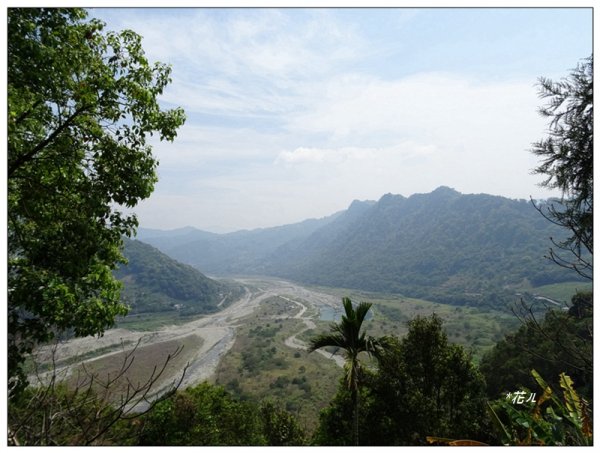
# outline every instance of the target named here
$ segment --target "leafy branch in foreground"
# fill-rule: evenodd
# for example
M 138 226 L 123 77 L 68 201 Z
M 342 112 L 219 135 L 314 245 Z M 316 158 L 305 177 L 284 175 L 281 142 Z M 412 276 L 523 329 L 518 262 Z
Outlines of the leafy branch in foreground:
M 87 18 L 87 11 L 75 8 L 10 8 L 8 12 L 7 55 L 8 66 L 7 171 L 8 264 L 7 269 L 8 308 L 8 363 L 9 397 L 16 395 L 28 385 L 22 364 L 36 346 L 50 341 L 58 334 L 69 332 L 76 336 L 99 335 L 114 324 L 115 317 L 127 313 L 127 308 L 120 299 L 121 286 L 112 273 L 118 263 L 124 261 L 121 252 L 122 236 L 132 236 L 137 226 L 136 216 L 123 211 L 150 196 L 157 180 L 157 164 L 147 138 L 155 132 L 161 140 L 172 141 L 186 118 L 182 109 L 162 110 L 157 100 L 170 82 L 171 67 L 161 63 L 149 64 L 141 45 L 141 37 L 131 30 L 117 32 L 105 31 L 102 21 Z
M 489 409 L 503 445 L 552 445 L 556 446 L 575 445 L 593 445 L 592 421 L 588 402 L 577 393 L 573 387 L 573 382 L 567 374 L 561 373 L 559 377 L 559 383 L 562 390 L 562 398 L 558 397 L 552 389 L 534 369 L 531 374 L 542 389 L 542 394 L 533 406 L 529 408 L 518 408 L 505 398 L 489 404 Z
M 593 55 L 573 70 L 569 77 L 557 82 L 544 78 L 539 79 L 540 97 L 549 100 L 547 105 L 539 109 L 541 115 L 550 119 L 549 128 L 549 136 L 534 144 L 532 152 L 542 158 L 542 162 L 533 172 L 546 176 L 541 186 L 559 189 L 562 193 L 562 200 L 535 208 L 548 220 L 570 231 L 571 236 L 563 241 L 551 240 L 555 248 L 550 249 L 549 258 L 561 267 L 568 268 L 589 279 L 593 279 L 593 267 L 591 257 L 593 253 Z M 560 252 L 567 252 L 566 257 Z

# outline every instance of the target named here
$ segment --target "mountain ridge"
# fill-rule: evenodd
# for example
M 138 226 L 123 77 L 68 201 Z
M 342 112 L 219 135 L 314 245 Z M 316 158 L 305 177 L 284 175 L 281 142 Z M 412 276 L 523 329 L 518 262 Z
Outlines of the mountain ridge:
M 375 201 L 353 201 L 347 209 L 302 228 L 302 223 L 217 236 L 164 249 L 166 253 L 205 271 L 219 275 L 268 275 L 293 280 L 304 283 L 372 291 L 399 293 L 414 297 L 425 297 L 439 302 L 493 306 L 507 301 L 519 287 L 577 280 L 573 275 L 545 260 L 544 256 L 551 244 L 548 238 L 565 236 L 565 232 L 543 218 L 529 201 L 484 194 L 464 194 L 442 185 L 430 193 L 412 195 L 408 197 L 387 193 Z M 478 293 L 486 296 L 477 299 Z

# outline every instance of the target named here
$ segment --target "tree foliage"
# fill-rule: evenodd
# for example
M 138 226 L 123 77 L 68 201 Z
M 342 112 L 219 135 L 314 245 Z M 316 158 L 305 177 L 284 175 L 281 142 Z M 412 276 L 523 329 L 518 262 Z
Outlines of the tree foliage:
M 585 397 L 591 399 L 593 386 L 593 314 L 592 293 L 577 293 L 572 299 L 572 304 L 568 311 L 554 310 L 548 311 L 543 320 L 538 321 L 529 310 L 519 314 L 523 319 L 523 325 L 515 332 L 506 336 L 493 347 L 482 359 L 480 368 L 486 379 L 488 396 L 494 398 L 520 387 L 532 388 L 537 385 L 530 372 L 533 367 L 543 376 L 547 376 L 551 385 L 558 386 L 557 379 L 561 372 L 565 372 L 573 379 L 575 388 Z
M 141 424 L 136 428 L 136 445 L 209 446 L 290 445 L 303 445 L 305 435 L 293 416 L 273 404 L 266 402 L 260 406 L 253 403 L 237 400 L 223 389 L 205 382 L 194 387 L 178 392 L 170 398 L 158 404 L 155 410 L 144 417 Z
M 101 334 L 126 309 L 119 299 L 120 285 L 111 274 L 116 264 L 121 261 L 121 236 L 130 236 L 138 224 L 135 215 L 123 213 L 122 207 L 131 208 L 151 194 L 156 180 L 156 161 L 147 142 L 148 135 L 156 132 L 161 140 L 173 140 L 185 117 L 181 109 L 161 110 L 156 100 L 170 81 L 170 67 L 159 63 L 151 65 L 144 55 L 140 36 L 131 31 L 105 32 L 103 22 L 86 19 L 87 13 L 80 9 L 61 9 L 16 8 L 8 10 L 8 377 L 14 389 L 25 383 L 20 364 L 36 343 L 47 341 L 58 331 L 72 330 L 78 336 Z
M 552 222 L 569 230 L 570 236 L 563 241 L 552 240 L 559 251 L 550 250 L 550 258 L 561 266 L 573 269 L 581 275 L 592 279 L 592 261 L 585 254 L 593 254 L 593 55 L 573 70 L 568 78 L 558 82 L 545 78 L 539 78 L 540 96 L 548 100 L 548 104 L 540 109 L 540 114 L 550 119 L 549 128 L 549 136 L 534 144 L 533 153 L 541 157 L 542 161 L 534 172 L 546 176 L 542 186 L 560 189 L 563 198 L 555 205 L 551 205 L 545 209 L 540 208 L 540 212 Z
M 553 446 L 582 445 L 589 446 L 593 445 L 593 438 L 591 412 L 588 401 L 579 396 L 573 385 L 571 377 L 564 373 L 560 373 L 558 381 L 562 399 L 558 392 L 548 385 L 536 370 L 531 370 L 531 375 L 541 388 L 539 395 L 536 400 L 529 404 L 515 405 L 507 398 L 502 398 L 490 404 L 489 408 L 502 444 L 507 445 L 542 445 Z
M 424 444 L 427 435 L 480 439 L 484 428 L 484 380 L 472 362 L 472 358 L 461 346 L 449 343 L 440 318 L 434 314 L 427 318 L 417 317 L 408 323 L 409 332 L 402 340 L 393 342 L 394 347 L 388 347 L 379 362 L 378 372 L 373 383 L 376 404 L 373 407 L 372 417 L 378 412 L 385 414 L 379 424 L 382 436 L 388 438 L 391 444 Z
M 427 436 L 481 439 L 486 428 L 484 380 L 462 347 L 448 343 L 440 318 L 434 315 L 428 318 L 418 317 L 409 322 L 409 331 L 403 339 L 388 337 L 378 357 L 378 366 L 376 370 L 366 375 L 361 391 L 363 404 L 360 414 L 360 436 L 364 444 L 377 445 L 414 445 L 425 444 Z M 319 427 L 316 434 L 316 442 L 327 445 L 343 445 L 348 443 L 348 438 L 343 429 L 348 423 L 347 419 L 351 398 L 346 388 L 340 388 L 335 398 L 328 408 L 322 412 Z

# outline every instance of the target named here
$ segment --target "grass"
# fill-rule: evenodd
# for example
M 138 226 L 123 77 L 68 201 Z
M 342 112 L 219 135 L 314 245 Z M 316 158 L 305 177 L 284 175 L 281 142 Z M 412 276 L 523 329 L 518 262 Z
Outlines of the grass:
M 284 343 L 285 339 L 306 327 L 301 319 L 286 319 L 278 318 L 282 313 L 295 314 L 300 310 L 298 306 L 278 297 L 266 299 L 256 312 L 245 319 L 245 323 L 239 328 L 235 344 L 221 362 L 216 373 L 215 382 L 241 398 L 256 401 L 270 400 L 293 413 L 308 431 L 312 432 L 316 427 L 320 410 L 328 405 L 336 392 L 338 383 L 344 371 L 334 363 L 321 355 L 287 347 Z
M 482 355 L 506 334 L 518 328 L 519 322 L 515 316 L 507 312 L 482 308 L 447 305 L 420 299 L 405 297 L 398 295 L 392 295 L 326 288 L 318 288 L 319 291 L 326 292 L 340 297 L 340 306 L 342 296 L 350 297 L 354 302 L 364 301 L 372 303 L 373 319 L 365 321 L 364 325 L 369 335 L 376 336 L 393 335 L 401 337 L 405 335 L 408 330 L 407 323 L 416 316 L 428 316 L 435 312 L 443 321 L 443 325 L 450 342 L 460 344 L 473 353 L 474 358 L 477 363 Z M 313 332 L 306 332 L 299 338 L 306 340 L 312 335 L 326 331 L 330 322 L 317 322 L 318 329 Z
M 122 328 L 134 331 L 148 332 L 158 330 L 166 326 L 185 324 L 204 315 L 182 316 L 177 312 L 167 312 L 165 313 L 149 313 L 131 314 L 124 317 L 120 317 L 117 321 L 115 327 Z
M 546 297 L 561 302 L 570 302 L 572 296 L 579 292 L 593 291 L 593 284 L 585 282 L 566 282 L 568 283 L 551 284 L 533 288 L 529 291 L 535 294 Z

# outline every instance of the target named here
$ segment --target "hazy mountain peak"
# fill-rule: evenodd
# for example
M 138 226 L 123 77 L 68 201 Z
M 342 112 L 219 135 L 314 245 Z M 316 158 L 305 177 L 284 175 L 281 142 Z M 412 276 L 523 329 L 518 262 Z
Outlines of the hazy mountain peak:
M 461 193 L 452 188 L 451 188 L 447 186 L 440 186 L 430 193 L 432 194 L 430 195 L 438 195 L 453 196 L 457 196 L 461 195 Z
M 373 206 L 377 202 L 373 200 L 353 200 L 348 209 L 348 211 L 355 210 L 361 210 L 368 207 Z
M 389 204 L 395 202 L 406 199 L 401 195 L 397 194 L 387 193 L 380 198 L 378 202 L 381 205 Z
M 144 239 L 150 237 L 166 237 L 181 236 L 190 234 L 202 231 L 192 226 L 186 226 L 184 227 L 167 230 L 138 227 L 137 232 L 137 239 Z

